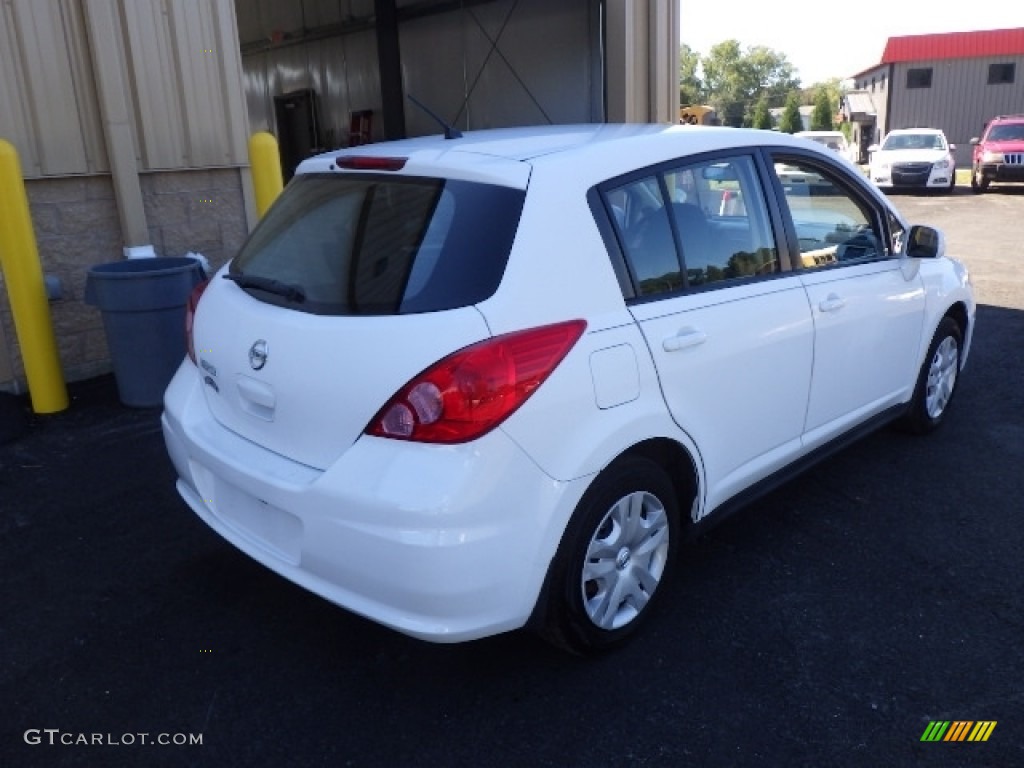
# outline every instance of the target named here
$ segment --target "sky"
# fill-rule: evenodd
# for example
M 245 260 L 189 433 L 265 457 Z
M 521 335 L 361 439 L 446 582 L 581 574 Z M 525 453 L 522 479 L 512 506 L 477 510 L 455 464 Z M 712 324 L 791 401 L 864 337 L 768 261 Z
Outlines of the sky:
M 783 54 L 796 69 L 803 87 L 834 78 L 844 79 L 879 63 L 888 38 L 897 36 L 1024 27 L 1024 0 L 986 0 L 979 4 L 977 13 L 967 13 L 968 5 L 927 0 L 891 0 L 879 3 L 853 3 L 841 0 L 681 0 L 681 42 L 705 56 L 713 46 L 728 39 L 738 39 L 742 49 L 763 45 Z M 866 10 L 858 12 L 858 4 Z

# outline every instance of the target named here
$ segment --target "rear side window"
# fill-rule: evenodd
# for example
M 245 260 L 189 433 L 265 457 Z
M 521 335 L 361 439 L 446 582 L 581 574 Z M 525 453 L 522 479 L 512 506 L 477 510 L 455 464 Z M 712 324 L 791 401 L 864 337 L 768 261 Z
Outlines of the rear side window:
M 643 297 L 674 293 L 680 290 L 712 288 L 774 274 L 779 270 L 778 255 L 763 195 L 752 156 L 721 157 L 667 168 L 621 186 L 607 187 L 605 195 L 633 281 L 636 295 Z
M 492 296 L 502 278 L 526 194 L 521 190 L 463 181 L 426 178 L 347 174 L 298 176 L 292 181 L 249 238 L 230 267 L 231 278 L 256 298 L 302 311 L 332 315 L 389 315 L 436 311 L 474 304 Z

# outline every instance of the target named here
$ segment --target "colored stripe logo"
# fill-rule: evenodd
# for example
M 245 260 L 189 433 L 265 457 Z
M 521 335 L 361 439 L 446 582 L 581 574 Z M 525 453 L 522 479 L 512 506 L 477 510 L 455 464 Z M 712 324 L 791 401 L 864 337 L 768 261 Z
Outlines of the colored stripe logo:
M 939 741 L 956 742 L 968 741 L 973 742 L 988 741 L 998 721 L 931 721 L 921 737 L 920 741 L 935 742 Z

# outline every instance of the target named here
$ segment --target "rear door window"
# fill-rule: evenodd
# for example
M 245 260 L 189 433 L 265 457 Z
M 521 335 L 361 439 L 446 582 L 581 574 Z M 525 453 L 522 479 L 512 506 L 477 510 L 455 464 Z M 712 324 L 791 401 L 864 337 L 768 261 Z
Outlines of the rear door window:
M 257 299 L 302 311 L 334 315 L 387 315 L 435 311 L 476 304 L 494 293 L 503 274 L 520 217 L 525 193 L 521 190 L 463 181 L 425 178 L 346 174 L 296 176 L 250 237 L 230 267 L 230 277 Z
M 631 275 L 636 295 L 642 297 L 670 294 L 680 290 L 725 286 L 736 281 L 776 274 L 780 269 L 776 244 L 761 186 L 752 156 L 742 155 L 710 159 L 674 166 L 605 190 L 605 195 Z

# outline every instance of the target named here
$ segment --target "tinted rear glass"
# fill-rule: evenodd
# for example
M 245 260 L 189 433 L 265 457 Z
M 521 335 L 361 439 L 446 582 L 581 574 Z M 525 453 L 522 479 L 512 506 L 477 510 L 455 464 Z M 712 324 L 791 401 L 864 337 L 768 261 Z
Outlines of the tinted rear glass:
M 355 315 L 401 314 L 444 310 L 474 304 L 491 296 L 501 280 L 521 214 L 524 191 L 471 182 L 426 178 L 347 174 L 298 176 L 292 181 L 249 238 L 229 269 L 233 277 L 273 281 L 294 290 L 278 292 L 240 282 L 253 296 L 268 302 L 318 314 Z

